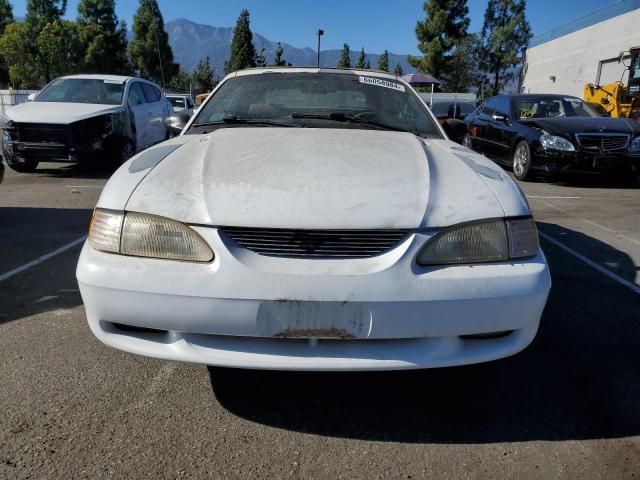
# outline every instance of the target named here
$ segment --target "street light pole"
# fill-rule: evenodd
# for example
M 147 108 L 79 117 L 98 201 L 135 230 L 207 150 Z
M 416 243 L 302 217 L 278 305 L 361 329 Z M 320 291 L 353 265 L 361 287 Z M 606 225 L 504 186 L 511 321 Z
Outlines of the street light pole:
M 319 68 L 320 64 L 320 38 L 323 34 L 324 36 L 324 31 L 322 29 L 318 29 L 316 33 L 317 37 L 318 35 L 317 50 L 317 65 Z

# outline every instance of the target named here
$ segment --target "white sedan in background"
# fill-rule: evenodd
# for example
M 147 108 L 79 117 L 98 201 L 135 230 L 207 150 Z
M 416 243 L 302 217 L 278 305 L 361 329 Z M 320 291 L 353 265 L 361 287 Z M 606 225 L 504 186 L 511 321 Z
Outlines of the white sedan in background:
M 105 344 L 140 355 L 221 366 L 298 370 L 373 370 L 439 367 L 483 362 L 515 354 L 530 344 L 536 334 L 550 287 L 550 276 L 529 207 L 521 191 L 502 169 L 483 157 L 448 140 L 436 120 L 410 86 L 394 76 L 372 71 L 306 68 L 268 68 L 234 72 L 220 83 L 179 137 L 151 148 L 124 164 L 108 182 L 97 205 L 76 272 L 91 331 Z

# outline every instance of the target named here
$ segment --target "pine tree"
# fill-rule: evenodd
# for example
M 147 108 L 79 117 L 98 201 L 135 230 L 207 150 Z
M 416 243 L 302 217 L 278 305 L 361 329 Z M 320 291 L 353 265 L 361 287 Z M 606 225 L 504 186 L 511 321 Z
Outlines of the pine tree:
M 337 68 L 351 68 L 350 55 L 350 48 L 348 44 L 344 42 L 343 49 L 341 55 L 341 56 L 337 65 Z
M 210 63 L 209 57 L 208 56 L 200 60 L 192 76 L 194 87 L 196 94 L 210 92 L 213 88 L 215 84 L 214 73 Z
M 115 0 L 82 0 L 78 6 L 78 14 L 77 22 L 79 33 L 79 38 L 85 50 L 82 60 L 82 70 L 89 73 L 97 72 L 115 74 L 124 74 L 132 72 L 127 55 L 126 23 L 118 21 L 115 11 Z
M 423 21 L 418 21 L 415 29 L 418 42 L 418 48 L 424 55 L 420 57 L 408 56 L 409 63 L 420 71 L 438 78 L 446 72 L 448 62 L 451 57 L 452 51 L 458 42 L 467 36 L 467 31 L 470 21 L 468 17 L 469 10 L 467 6 L 467 0 L 428 0 L 422 5 L 427 18 Z
M 482 32 L 483 52 L 481 65 L 483 70 L 492 76 L 492 94 L 498 94 L 500 90 L 513 76 L 512 68 L 521 63 L 521 55 L 531 36 L 531 30 L 525 14 L 526 0 L 489 0 L 485 14 Z
M 24 21 L 28 35 L 34 42 L 42 30 L 47 24 L 57 20 L 61 20 L 66 10 L 67 0 L 27 0 L 26 15 Z
M 274 62 L 271 66 L 287 66 L 288 64 L 284 58 L 283 57 L 283 49 L 280 42 L 278 42 L 278 45 L 275 51 Z
M 167 85 L 167 90 L 173 92 L 190 92 L 192 82 L 192 78 L 183 68 L 179 67 L 178 71 L 173 77 Z
M 14 21 L 11 4 L 6 0 L 0 0 L 0 37 L 4 34 L 6 29 L 8 25 Z M 7 63 L 5 57 L 0 57 L 0 82 L 4 87 L 9 81 L 9 72 Z
M 366 65 L 366 57 L 365 53 L 364 48 L 362 48 L 357 62 L 355 66 L 355 68 L 361 69 L 365 69 Z
M 371 69 L 371 66 L 369 60 L 367 60 L 367 61 L 364 68 L 368 70 L 369 69 Z
M 379 56 L 378 61 L 378 70 L 389 72 L 389 58 L 388 51 L 386 50 Z
M 22 42 L 25 48 L 21 62 L 33 62 L 35 72 L 37 72 L 36 77 L 41 76 L 46 83 L 52 80 L 52 74 L 48 69 L 49 61 L 43 57 L 37 46 L 38 39 L 45 26 L 56 21 L 60 21 L 66 10 L 66 0 L 28 0 L 23 32 L 25 36 Z
M 255 61 L 255 66 L 258 67 L 266 67 L 267 65 L 266 57 L 264 53 L 266 49 L 262 47 L 259 53 L 256 54 Z
M 160 83 L 164 80 L 169 81 L 178 70 L 178 66 L 173 61 L 173 55 L 164 26 L 163 18 L 156 0 L 140 0 L 139 6 L 134 16 L 133 23 L 133 40 L 129 43 L 128 51 L 133 68 L 142 76 Z
M 442 82 L 441 89 L 446 92 L 467 92 L 473 87 L 478 85 L 483 75 L 480 72 L 479 66 L 481 61 L 482 47 L 481 37 L 477 34 L 472 34 L 459 42 L 452 54 L 445 72 L 438 78 Z
M 247 9 L 243 9 L 240 14 L 233 32 L 233 37 L 231 45 L 231 50 L 229 59 L 225 63 L 225 71 L 227 74 L 235 71 L 256 66 L 255 57 L 256 59 L 256 52 L 253 43 L 253 35 L 250 28 L 250 15 Z
M 398 62 L 394 70 L 394 75 L 398 76 L 396 77 L 401 77 L 403 74 L 403 70 L 400 64 Z

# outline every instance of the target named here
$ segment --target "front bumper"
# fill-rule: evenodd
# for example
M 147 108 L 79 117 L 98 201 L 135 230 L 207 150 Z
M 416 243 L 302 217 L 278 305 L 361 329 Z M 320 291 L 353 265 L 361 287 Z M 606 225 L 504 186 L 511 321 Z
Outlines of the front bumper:
M 601 173 L 623 169 L 630 169 L 636 172 L 640 172 L 640 154 L 632 154 L 628 152 L 604 153 L 598 154 L 590 152 L 579 151 L 571 152 L 564 152 L 549 150 L 539 147 L 533 152 L 532 165 L 534 169 L 552 172 L 568 172 Z
M 483 362 L 515 354 L 526 347 L 535 336 L 550 287 L 550 277 L 543 254 L 517 263 L 423 268 L 414 264 L 415 255 L 426 239 L 424 234 L 413 234 L 393 250 L 374 258 L 344 261 L 287 259 L 264 257 L 232 245 L 214 228 L 195 228 L 213 246 L 217 259 L 208 265 L 120 256 L 99 252 L 85 244 L 78 264 L 77 275 L 91 330 L 104 344 L 137 354 L 159 358 L 233 367 L 303 370 L 373 370 L 439 367 Z M 470 339 L 462 336 L 511 331 L 500 338 Z M 121 328 L 125 326 L 141 327 L 152 330 Z
M 94 158 L 99 154 L 103 153 L 104 149 L 104 142 L 100 139 L 90 143 L 85 143 L 69 146 L 65 144 L 55 143 L 15 142 L 4 148 L 3 153 L 15 162 L 27 160 L 33 160 L 51 162 L 79 162 Z

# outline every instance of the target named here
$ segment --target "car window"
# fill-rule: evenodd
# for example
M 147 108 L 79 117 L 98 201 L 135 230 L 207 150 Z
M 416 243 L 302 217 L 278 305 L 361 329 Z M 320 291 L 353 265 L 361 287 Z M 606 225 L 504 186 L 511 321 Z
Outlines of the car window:
M 185 98 L 181 97 L 168 97 L 169 102 L 171 103 L 173 107 L 184 108 L 185 108 L 186 104 Z
M 597 117 L 601 116 L 592 106 L 575 97 L 553 97 L 529 97 L 519 100 L 517 106 L 517 114 L 519 119 L 542 118 L 571 117 Z
M 494 112 L 496 107 L 496 99 L 495 97 L 486 101 L 481 111 L 483 115 L 491 116 Z
M 146 83 L 142 83 L 142 88 L 146 101 L 150 103 L 155 102 L 160 100 L 161 96 L 161 92 L 155 87 L 150 84 Z
M 508 97 L 498 97 L 496 104 L 496 113 L 504 116 L 511 117 L 511 112 L 510 101 Z
M 449 110 L 451 104 L 447 103 L 435 103 L 430 107 L 432 112 L 437 116 L 443 116 L 447 114 Z
M 119 80 L 113 80 L 89 78 L 61 78 L 50 83 L 34 100 L 38 102 L 55 102 L 121 105 L 124 89 L 124 82 Z
M 134 106 L 146 103 L 145 97 L 139 82 L 134 82 L 130 87 L 129 91 L 128 102 L 130 106 Z
M 416 95 L 402 84 L 388 79 L 345 73 L 324 73 L 299 72 L 295 73 L 266 73 L 239 76 L 226 80 L 198 113 L 191 130 L 201 124 L 220 122 L 228 116 L 251 120 L 270 120 L 288 124 L 313 128 L 377 129 L 387 127 L 394 129 L 412 131 L 422 135 L 442 138 L 441 131 Z M 354 121 L 340 120 L 348 117 L 354 117 Z

